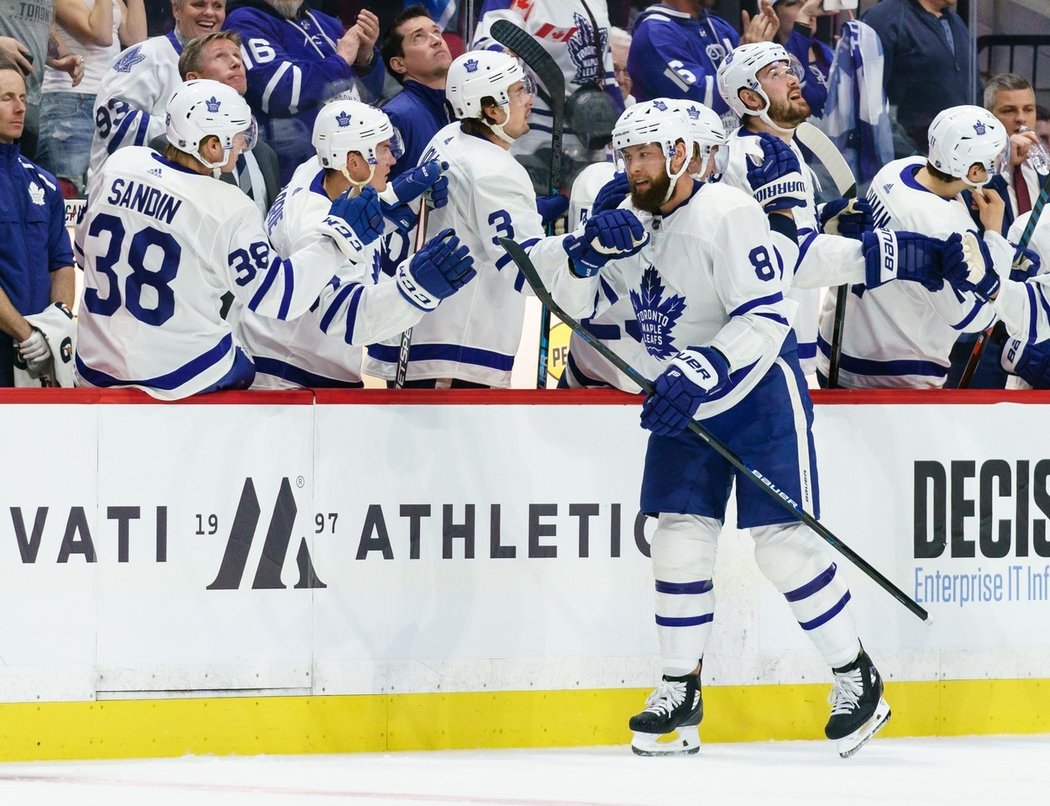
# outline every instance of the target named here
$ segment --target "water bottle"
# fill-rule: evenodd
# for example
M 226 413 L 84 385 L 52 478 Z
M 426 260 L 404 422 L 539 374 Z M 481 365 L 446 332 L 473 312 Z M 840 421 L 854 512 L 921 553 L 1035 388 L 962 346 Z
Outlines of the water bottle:
M 1041 142 L 1037 140 L 1031 147 L 1028 153 L 1027 162 L 1038 174 L 1045 175 L 1050 172 L 1050 157 Z M 1018 133 L 1023 133 L 1031 131 L 1027 126 L 1022 125 L 1018 129 Z

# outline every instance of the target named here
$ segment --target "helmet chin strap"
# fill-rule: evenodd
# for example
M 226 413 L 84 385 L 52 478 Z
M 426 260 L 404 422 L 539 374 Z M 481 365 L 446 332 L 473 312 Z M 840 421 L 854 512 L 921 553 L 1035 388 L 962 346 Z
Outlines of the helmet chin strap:
M 672 174 L 671 165 L 674 155 L 665 158 L 665 170 L 669 178 L 668 188 L 662 201 L 661 206 L 669 201 L 675 190 L 678 180 L 688 169 L 689 160 L 684 160 L 681 168 L 676 172 Z
M 510 111 L 509 104 L 504 104 L 499 107 L 506 117 L 506 120 L 501 124 L 488 121 L 483 119 L 483 121 L 497 137 L 509 145 L 513 145 L 516 140 L 504 131 L 504 127 L 510 120 Z
M 370 184 L 375 174 L 375 166 L 369 163 L 369 172 L 368 176 L 363 182 L 359 182 L 353 179 L 350 174 L 344 163 L 340 171 L 351 187 L 348 195 L 352 198 L 358 196 L 366 186 Z

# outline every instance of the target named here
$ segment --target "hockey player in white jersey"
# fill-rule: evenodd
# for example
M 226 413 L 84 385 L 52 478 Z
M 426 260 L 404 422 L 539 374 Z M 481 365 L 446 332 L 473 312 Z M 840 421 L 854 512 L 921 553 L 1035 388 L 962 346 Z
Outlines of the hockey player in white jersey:
M 741 119 L 743 125 L 729 135 L 729 158 L 722 180 L 754 194 L 765 210 L 791 209 L 798 228 L 800 258 L 788 295 L 801 305 L 795 325 L 802 365 L 807 374 L 815 369 L 819 291 L 822 286 L 862 283 L 872 287 L 893 279 L 922 280 L 927 261 L 938 259 L 940 242 L 908 232 L 872 234 L 871 210 L 862 202 L 830 202 L 818 213 L 815 201 L 816 181 L 794 139 L 795 130 L 811 113 L 801 89 L 802 66 L 781 46 L 768 41 L 738 46 L 718 67 L 718 86 L 723 99 Z M 879 254 L 895 265 L 879 273 L 871 270 L 881 264 L 871 256 Z
M 159 398 L 172 399 L 223 388 L 247 388 L 255 370 L 219 313 L 221 296 L 229 290 L 254 313 L 284 319 L 293 318 L 335 292 L 331 280 L 345 258 L 353 259 L 383 231 L 381 208 L 376 197 L 336 200 L 315 238 L 285 258 L 272 249 L 256 204 L 237 187 L 216 180 L 220 172 L 231 170 L 239 153 L 253 145 L 256 128 L 247 103 L 230 87 L 211 80 L 186 81 L 172 96 L 167 111 L 169 147 L 163 156 L 143 146 L 121 149 L 90 182 L 87 211 L 76 231 L 76 249 L 84 269 L 85 293 L 79 316 L 76 367 L 78 385 L 104 387 L 136 386 Z
M 658 374 L 661 368 L 657 360 L 651 357 L 642 342 L 641 332 L 629 297 L 619 300 L 600 315 L 583 323 L 594 336 L 604 342 L 629 364 L 648 377 Z M 631 190 L 625 173 L 616 173 L 616 164 L 612 162 L 591 164 L 579 174 L 573 184 L 569 210 L 569 227 L 583 225 L 589 216 L 620 206 Z M 671 109 L 685 114 L 694 146 L 693 156 L 687 170 L 698 181 L 714 181 L 719 150 L 727 141 L 721 117 L 711 109 L 695 101 L 676 99 L 661 99 Z M 579 388 L 608 386 L 632 393 L 640 393 L 640 388 L 574 331 L 571 336 L 565 369 L 559 383 L 561 388 Z
M 999 271 L 1008 274 L 1015 250 L 1001 235 L 1002 205 L 998 195 L 983 189 L 1009 144 L 1004 126 L 989 112 L 977 106 L 958 106 L 940 112 L 929 130 L 929 156 L 898 159 L 884 166 L 873 179 L 867 196 L 878 227 L 911 230 L 940 238 L 974 230 L 974 223 L 960 193 L 969 188 L 978 204 L 984 232 L 981 238 Z M 841 385 L 854 388 L 942 387 L 949 371 L 951 349 L 960 333 L 979 332 L 994 322 L 995 313 L 980 291 L 959 292 L 938 281 L 927 287 L 912 283 L 890 283 L 878 288 L 854 288 L 847 296 L 840 373 Z M 828 366 L 836 301 L 829 295 L 821 313 L 819 371 L 826 374 Z
M 235 303 L 230 313 L 236 331 L 257 367 L 254 388 L 360 387 L 361 346 L 402 333 L 473 277 L 472 259 L 456 237 L 443 231 L 401 265 L 392 280 L 379 272 L 382 237 L 366 245 L 359 255 L 342 263 L 335 275 L 336 293 L 324 306 L 316 306 L 292 322 L 260 316 Z M 317 157 L 300 165 L 270 211 L 265 224 L 272 243 L 281 253 L 291 253 L 317 237 L 333 201 L 354 186 L 399 208 L 399 224 L 414 226 L 414 215 L 406 206 L 424 192 L 432 193 L 434 206 L 443 206 L 447 199 L 447 184 L 436 161 L 404 172 L 388 186 L 388 174 L 401 152 L 400 137 L 384 112 L 357 101 L 334 101 L 322 108 L 315 119 L 312 138 Z
M 448 164 L 449 204 L 433 212 L 428 225 L 435 230 L 452 228 L 474 258 L 478 275 L 468 288 L 449 299 L 414 328 L 408 363 L 406 387 L 433 387 L 439 383 L 456 387 L 508 387 L 523 325 L 525 281 L 495 239 L 508 236 L 530 247 L 545 236 L 533 187 L 525 170 L 508 152 L 515 139 L 527 131 L 532 98 L 526 75 L 516 59 L 496 51 L 470 51 L 451 62 L 447 78 L 446 95 L 456 120 L 435 134 L 420 161 L 437 160 Z M 394 379 L 399 350 L 398 342 L 369 345 L 363 367 L 365 373 L 390 380 Z
M 656 589 L 656 620 L 664 676 L 642 711 L 630 720 L 636 754 L 693 753 L 700 749 L 697 728 L 703 716 L 700 674 L 714 615 L 713 576 L 716 546 L 732 484 L 736 480 L 737 526 L 751 530 L 758 567 L 784 595 L 797 621 L 833 671 L 832 713 L 825 730 L 843 756 L 854 753 L 889 718 L 881 678 L 862 646 L 846 605 L 851 595 L 823 541 L 686 429 L 694 417 L 751 467 L 756 467 L 802 508 L 819 518 L 818 487 L 811 429 L 813 414 L 791 326 L 797 305 L 785 298 L 771 230 L 782 232 L 788 245 L 796 235 L 789 211 L 766 214 L 750 195 L 723 183 L 697 183 L 686 171 L 693 145 L 685 118 L 660 100 L 633 105 L 617 122 L 613 142 L 626 167 L 632 196 L 624 208 L 594 215 L 582 231 L 569 236 L 573 278 L 552 289 L 571 315 L 600 312 L 617 298 L 630 297 L 648 352 L 664 366 L 642 408 L 641 425 L 651 431 L 642 481 L 641 511 L 658 518 L 650 549 Z M 613 223 L 629 231 L 617 236 Z M 658 741 L 677 732 L 674 742 Z

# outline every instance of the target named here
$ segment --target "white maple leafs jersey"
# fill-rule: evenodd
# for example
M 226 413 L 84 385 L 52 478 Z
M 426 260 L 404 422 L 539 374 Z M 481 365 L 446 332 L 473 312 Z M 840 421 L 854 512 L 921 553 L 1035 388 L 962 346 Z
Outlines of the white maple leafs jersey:
M 130 145 L 147 146 L 152 139 L 165 134 L 166 108 L 171 95 L 182 82 L 177 68 L 182 48 L 173 32 L 165 35 L 150 38 L 121 52 L 109 70 L 104 74 L 95 100 L 94 113 L 95 129 L 91 147 L 90 164 L 92 173 L 99 170 L 107 158 L 118 149 Z
M 354 260 L 344 260 L 334 273 L 333 293 L 300 317 L 287 322 L 255 314 L 239 303 L 234 304 L 229 317 L 238 335 L 257 367 L 254 388 L 318 388 L 360 385 L 362 346 L 400 333 L 418 322 L 425 311 L 406 300 L 391 277 L 380 274 L 382 237 L 362 247 Z M 299 166 L 272 206 L 265 223 L 271 242 L 280 254 L 292 254 L 319 237 L 332 203 L 323 187 L 324 171 L 314 157 Z
M 636 213 L 652 239 L 634 256 L 608 262 L 598 275 L 586 280 L 568 277 L 567 268 L 551 291 L 570 315 L 584 317 L 600 314 L 625 296 L 631 301 L 644 345 L 662 369 L 683 349 L 710 345 L 722 352 L 729 365 L 731 382 L 721 391 L 705 399 L 695 418 L 703 419 L 728 411 L 748 394 L 781 355 L 796 351 L 796 342 L 790 331 L 798 304 L 784 297 L 784 263 L 793 263 L 794 255 L 778 256 L 765 213 L 751 196 L 722 183 L 695 183 L 691 198 L 669 214 L 657 216 L 634 210 L 628 198 L 621 206 Z M 537 247 L 531 253 L 534 263 L 556 256 Z M 553 267 L 547 264 L 544 273 L 549 274 Z
M 799 359 L 804 372 L 812 373 L 816 367 L 817 331 L 821 287 L 849 282 L 862 282 L 864 277 L 864 261 L 859 241 L 820 234 L 815 201 L 815 179 L 794 139 L 790 145 L 798 158 L 806 188 L 806 206 L 791 208 L 798 235 L 799 261 L 787 281 L 787 297 L 799 303 L 799 312 L 795 322 L 795 330 L 799 345 Z M 729 156 L 721 181 L 751 194 L 752 190 L 747 180 L 747 156 L 761 160 L 762 150 L 757 135 L 740 126 L 730 136 L 726 146 Z
M 1011 282 L 1000 270 L 1001 284 L 999 293 L 992 304 L 1011 336 L 1026 342 L 1040 342 L 1050 338 L 1050 218 L 1044 214 L 1038 221 L 1028 246 L 1040 256 L 1042 263 L 1039 274 L 1023 283 Z M 1009 240 L 1015 244 L 1019 241 L 1032 213 L 1027 213 L 1016 219 L 1009 232 Z
M 587 0 L 587 6 L 599 29 L 594 32 L 590 17 L 579 0 L 487 0 L 474 34 L 472 47 L 478 49 L 503 49 L 489 34 L 494 20 L 505 19 L 528 31 L 562 69 L 567 97 L 584 85 L 607 87 L 616 87 L 609 41 L 610 26 L 607 3 L 603 0 Z M 550 145 L 553 118 L 549 105 L 536 93 L 529 122 L 530 130 L 515 142 L 513 149 L 514 154 L 532 154 L 542 147 Z M 574 133 L 567 124 L 563 132 L 563 147 L 569 155 L 581 156 L 583 149 Z
M 524 293 L 529 293 L 526 281 L 495 238 L 507 237 L 528 248 L 545 236 L 532 184 L 524 168 L 505 149 L 482 138 L 462 133 L 459 120 L 438 131 L 420 158 L 420 165 L 433 159 L 448 162 L 448 205 L 430 213 L 427 231 L 430 238 L 449 226 L 469 249 L 478 276 L 414 327 L 406 379 L 452 378 L 493 387 L 509 387 L 514 357 L 520 342 L 524 316 Z M 395 377 L 399 343 L 388 342 L 369 346 L 363 365 L 364 373 L 389 380 Z
M 324 293 L 332 292 L 331 281 L 344 256 L 335 238 L 346 237 L 346 231 L 333 231 L 330 237 L 321 234 L 285 259 L 273 251 L 257 206 L 239 188 L 174 164 L 146 147 L 128 147 L 115 153 L 90 182 L 86 214 L 76 229 L 75 250 L 84 271 L 85 292 L 79 314 L 76 365 L 78 386 L 136 386 L 161 399 L 179 399 L 211 387 L 232 369 L 237 346 L 230 324 L 220 317 L 220 299 L 228 290 L 254 313 L 288 320 L 302 314 Z
M 847 296 L 839 377 L 841 385 L 848 388 L 893 388 L 942 387 L 948 374 L 950 352 L 960 333 L 982 331 L 994 321 L 993 309 L 969 293 L 959 294 L 946 283 L 942 289 L 933 293 L 917 282 L 894 281 L 873 289 L 853 288 Z M 926 162 L 924 157 L 912 157 L 887 163 L 873 178 L 867 197 L 874 211 L 876 227 L 908 231 L 944 239 L 953 233 L 977 230 L 962 199 L 943 199 L 920 185 L 914 175 Z M 820 322 L 819 372 L 828 373 L 836 299 L 830 294 L 825 300 Z M 989 233 L 984 237 L 994 255 L 1004 256 L 1008 267 L 1013 250 L 999 234 Z

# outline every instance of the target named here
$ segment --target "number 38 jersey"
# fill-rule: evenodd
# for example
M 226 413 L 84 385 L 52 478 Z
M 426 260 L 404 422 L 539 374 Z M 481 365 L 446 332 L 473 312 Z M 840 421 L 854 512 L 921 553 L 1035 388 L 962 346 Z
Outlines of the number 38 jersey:
M 236 187 L 176 165 L 147 148 L 129 147 L 114 154 L 90 183 L 87 211 L 76 232 L 75 250 L 85 273 L 85 292 L 79 314 L 76 368 L 78 385 L 105 387 L 136 386 L 161 399 L 178 399 L 209 388 L 231 371 L 237 346 L 229 324 L 219 316 L 222 295 L 230 290 L 248 309 L 265 316 L 288 320 L 305 312 L 324 290 L 324 299 L 331 295 L 333 274 L 347 254 L 360 252 L 360 244 L 346 226 L 330 218 L 327 231 L 286 259 L 274 252 L 266 236 L 261 215 L 254 202 Z

